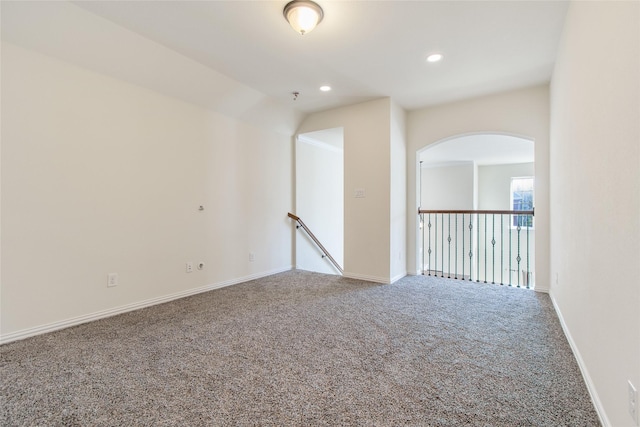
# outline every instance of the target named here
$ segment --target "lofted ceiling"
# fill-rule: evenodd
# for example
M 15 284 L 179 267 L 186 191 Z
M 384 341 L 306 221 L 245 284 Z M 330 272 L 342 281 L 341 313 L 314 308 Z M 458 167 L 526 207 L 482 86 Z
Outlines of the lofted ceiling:
M 207 104 L 208 97 L 220 96 L 220 87 L 240 87 L 242 95 L 252 99 L 263 96 L 299 113 L 308 113 L 387 96 L 408 110 L 549 82 L 568 3 L 564 1 L 378 1 L 318 0 L 325 12 L 324 21 L 312 32 L 301 37 L 291 29 L 283 17 L 282 10 L 287 1 L 150 1 L 2 2 L 2 34 L 4 39 L 125 80 L 152 87 L 156 78 L 165 92 L 192 102 Z M 189 74 L 172 64 L 179 58 L 207 70 Z M 156 48 L 170 50 L 175 55 L 171 61 L 149 54 Z M 431 52 L 441 52 L 445 58 L 438 64 L 424 61 Z M 331 92 L 320 92 L 319 87 L 326 84 L 332 87 Z M 295 91 L 301 92 L 297 100 L 290 94 Z M 146 40 L 132 42 L 132 36 Z M 115 46 L 108 47 L 110 37 Z

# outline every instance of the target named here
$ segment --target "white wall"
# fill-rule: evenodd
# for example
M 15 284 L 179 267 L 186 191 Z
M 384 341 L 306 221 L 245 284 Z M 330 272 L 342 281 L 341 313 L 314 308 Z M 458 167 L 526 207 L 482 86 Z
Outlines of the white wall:
M 390 110 L 390 98 L 376 100 L 308 115 L 297 130 L 299 134 L 326 129 L 340 127 L 344 127 L 344 276 L 385 283 L 391 282 L 390 257 L 390 207 L 391 193 L 390 170 L 391 159 L 390 138 L 391 119 Z M 365 190 L 365 198 L 355 198 L 355 190 Z
M 390 214 L 391 219 L 390 230 L 390 281 L 393 282 L 407 275 L 406 262 L 406 236 L 407 232 L 406 213 L 407 176 L 406 171 L 406 148 L 407 144 L 406 131 L 406 114 L 404 110 L 391 100 L 390 111 L 391 120 L 390 127 Z
M 536 252 L 538 256 L 536 267 L 537 290 L 546 291 L 549 286 L 549 268 L 547 255 L 549 251 L 549 101 L 548 86 L 544 85 L 408 112 L 407 122 L 408 140 L 408 203 L 407 207 L 408 227 L 407 239 L 408 245 L 408 271 L 418 273 L 419 263 L 418 240 L 416 239 L 418 227 L 418 190 L 416 186 L 418 175 L 418 166 L 417 151 L 431 144 L 456 136 L 475 133 L 502 133 L 514 136 L 531 138 L 535 140 L 536 212 Z
M 291 225 L 285 214 L 292 208 L 292 141 L 290 135 L 260 128 L 145 89 L 2 42 L 2 261 L 1 333 L 4 341 L 168 297 L 181 295 L 291 268 Z M 189 274 L 185 273 L 185 261 L 206 262 L 206 269 Z M 107 273 L 119 272 L 120 285 L 107 289 Z M 255 253 L 255 262 L 249 262 L 248 252 Z
M 343 248 L 344 244 L 344 159 L 342 143 L 337 146 L 312 138 L 307 135 L 300 135 L 296 143 L 296 209 L 295 214 L 300 217 L 340 266 L 344 264 Z M 296 268 L 331 274 L 340 274 L 328 258 L 322 258 L 323 253 L 311 239 L 302 229 L 298 229 L 296 236 Z
M 312 114 L 305 118 L 298 130 L 299 134 L 340 127 L 344 130 L 344 276 L 385 283 L 390 283 L 406 275 L 406 149 L 406 112 L 389 98 L 380 99 Z M 359 190 L 364 190 L 365 197 L 354 197 Z
M 421 187 L 422 197 L 422 209 L 432 209 L 469 210 L 474 209 L 475 166 L 472 162 L 460 165 L 438 166 L 423 166 L 421 177 L 422 183 Z
M 510 197 L 511 189 L 511 178 L 518 177 L 535 176 L 534 163 L 522 163 L 518 164 L 492 165 L 480 165 L 478 168 L 478 209 L 483 210 L 512 210 Z
M 573 2 L 569 9 L 551 85 L 551 228 L 551 248 L 552 296 L 605 425 L 630 426 L 634 424 L 627 410 L 627 379 L 640 389 L 640 287 L 638 277 L 640 248 L 640 2 Z

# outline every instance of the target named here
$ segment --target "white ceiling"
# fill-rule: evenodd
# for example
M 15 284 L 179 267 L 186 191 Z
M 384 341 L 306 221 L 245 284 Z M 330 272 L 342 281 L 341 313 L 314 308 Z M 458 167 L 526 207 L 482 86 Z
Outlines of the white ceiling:
M 152 87 L 156 79 L 164 92 L 200 104 L 215 103 L 212 97 L 220 97 L 220 87 L 241 88 L 242 96 L 253 101 L 265 95 L 273 101 L 302 114 L 387 96 L 408 110 L 516 88 L 549 82 L 568 2 L 562 1 L 354 1 L 318 0 L 325 13 L 324 20 L 314 31 L 304 36 L 297 35 L 282 17 L 282 10 L 287 1 L 86 1 L 70 4 L 63 2 L 2 2 L 2 35 L 4 39 L 125 80 Z M 174 58 L 158 66 L 158 57 L 149 52 L 166 47 L 175 53 Z M 178 56 L 202 69 L 195 73 L 177 69 Z M 426 56 L 436 50 L 446 56 L 440 64 L 425 63 Z M 238 103 L 238 93 L 226 94 L 225 103 Z M 326 94 L 317 89 L 325 83 L 334 89 Z M 117 49 L 107 48 L 110 38 L 119 42 Z M 147 41 L 132 42 L 132 35 L 142 35 Z M 300 98 L 294 102 L 290 94 L 299 90 Z
M 473 134 L 449 139 L 438 144 L 421 151 L 419 157 L 423 167 L 443 166 L 473 162 L 478 165 L 492 165 L 526 163 L 534 162 L 534 141 L 527 139 L 506 135 L 494 134 Z

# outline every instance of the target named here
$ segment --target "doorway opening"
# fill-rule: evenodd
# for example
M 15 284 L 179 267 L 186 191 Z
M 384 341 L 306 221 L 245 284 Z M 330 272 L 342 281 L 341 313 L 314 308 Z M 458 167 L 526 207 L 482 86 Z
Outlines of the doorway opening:
M 297 135 L 296 144 L 296 215 L 302 219 L 339 265 L 344 265 L 344 130 L 340 127 Z M 330 262 L 322 251 L 306 233 L 297 232 L 296 237 L 296 268 L 311 271 L 332 274 L 339 274 L 337 268 Z

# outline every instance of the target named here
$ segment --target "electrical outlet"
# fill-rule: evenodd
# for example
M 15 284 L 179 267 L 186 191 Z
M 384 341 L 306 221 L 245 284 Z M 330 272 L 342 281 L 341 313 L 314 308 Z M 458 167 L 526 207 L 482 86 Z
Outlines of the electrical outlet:
M 638 395 L 637 390 L 629 379 L 628 384 L 628 406 L 629 412 L 636 426 L 638 425 Z
M 118 285 L 118 273 L 109 273 L 108 276 L 107 287 L 114 287 Z
M 186 272 L 189 273 L 193 272 L 193 262 L 187 262 L 186 265 Z
M 254 262 L 255 260 L 255 254 L 252 252 L 250 252 L 249 255 L 249 260 L 250 262 Z

